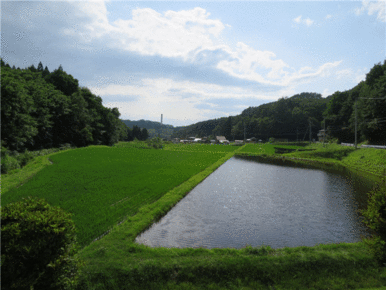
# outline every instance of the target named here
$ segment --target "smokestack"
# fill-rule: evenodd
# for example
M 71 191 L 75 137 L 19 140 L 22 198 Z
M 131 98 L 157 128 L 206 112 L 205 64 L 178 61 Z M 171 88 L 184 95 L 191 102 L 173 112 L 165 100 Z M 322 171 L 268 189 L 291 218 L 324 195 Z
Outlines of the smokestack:
M 161 126 L 163 122 L 163 114 L 161 114 Z

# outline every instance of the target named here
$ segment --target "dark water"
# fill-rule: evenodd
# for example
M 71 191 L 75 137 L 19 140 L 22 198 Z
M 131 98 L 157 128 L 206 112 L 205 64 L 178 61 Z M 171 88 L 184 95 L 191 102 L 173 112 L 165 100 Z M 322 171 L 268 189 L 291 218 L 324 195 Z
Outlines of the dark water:
M 363 185 L 362 181 L 349 176 L 315 169 L 308 169 L 260 163 L 238 157 L 233 157 L 225 163 L 194 189 L 171 210 L 168 214 L 146 231 L 136 238 L 136 242 L 155 247 L 167 247 L 242 248 L 248 244 L 254 246 L 269 245 L 273 248 L 304 246 L 313 246 L 320 243 L 360 242 L 360 237 L 369 235 L 356 210 L 364 207 L 366 194 L 371 185 Z

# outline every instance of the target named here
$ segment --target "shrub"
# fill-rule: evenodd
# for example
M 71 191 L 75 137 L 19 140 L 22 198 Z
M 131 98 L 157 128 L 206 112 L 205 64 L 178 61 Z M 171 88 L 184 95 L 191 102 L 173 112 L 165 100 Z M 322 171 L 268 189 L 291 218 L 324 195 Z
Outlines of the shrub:
M 63 144 L 61 144 L 59 148 L 60 150 L 64 150 L 71 149 L 72 148 L 71 144 L 67 143 Z
M 146 140 L 147 145 L 151 148 L 158 149 L 164 148 L 163 147 L 163 143 L 162 139 L 158 137 L 154 137 L 154 138 Z
M 1 173 L 5 174 L 11 171 L 12 170 L 20 168 L 20 166 L 19 162 L 16 158 L 11 156 L 7 154 L 5 154 L 4 157 L 1 158 Z
M 66 213 L 58 207 L 52 207 L 42 199 L 37 199 L 29 197 L 18 202 L 9 204 L 3 207 L 1 219 L 2 255 L 1 263 L 2 273 L 2 286 L 6 289 L 69 289 L 76 284 L 78 277 L 78 269 L 80 265 L 79 261 L 74 256 L 77 250 L 75 238 L 75 226 L 70 214 Z
M 34 158 L 35 156 L 34 152 L 32 152 L 27 150 L 26 149 L 24 153 L 19 155 L 18 157 L 19 163 L 21 167 L 25 166 L 28 162 Z
M 371 251 L 374 256 L 381 264 L 386 262 L 386 183 L 384 187 L 379 183 L 373 190 L 368 193 L 369 200 L 367 209 L 362 211 L 364 218 L 364 223 L 378 234 L 372 236 L 371 239 L 365 239 L 365 242 L 369 247 Z

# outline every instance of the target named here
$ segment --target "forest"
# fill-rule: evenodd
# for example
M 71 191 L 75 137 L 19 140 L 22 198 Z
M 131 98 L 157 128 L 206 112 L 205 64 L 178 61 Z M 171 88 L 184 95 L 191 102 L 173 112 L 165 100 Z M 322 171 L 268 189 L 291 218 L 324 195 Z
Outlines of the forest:
M 143 140 L 148 138 L 147 130 L 137 127 L 130 129 L 119 119 L 120 115 L 118 108 L 107 108 L 102 105 L 102 98 L 91 93 L 88 88 L 79 86 L 78 80 L 64 71 L 61 65 L 52 72 L 40 62 L 37 68 L 33 65 L 24 69 L 12 67 L 1 59 L 1 126 L 2 130 L 1 139 L 2 146 L 10 150 L 15 150 L 21 152 L 25 150 L 36 150 L 57 147 L 67 144 L 77 147 L 92 145 L 112 145 L 120 141 L 130 141 L 134 139 Z
M 355 138 L 355 114 L 357 117 L 357 127 L 358 141 L 367 141 L 371 144 L 386 144 L 386 62 L 375 64 L 366 77 L 366 79 L 351 89 L 343 92 L 338 91 L 326 98 L 322 98 L 321 94 L 304 92 L 290 97 L 282 97 L 277 101 L 246 109 L 239 115 L 205 121 L 183 127 L 176 127 L 173 136 L 183 138 L 190 136 L 210 136 L 223 135 L 229 140 L 244 140 L 244 129 L 246 138 L 254 137 L 267 141 L 270 137 L 275 138 L 293 140 L 309 140 L 311 130 L 311 139 L 317 139 L 318 131 L 325 127 L 330 138 L 339 142 L 346 142 L 353 143 Z

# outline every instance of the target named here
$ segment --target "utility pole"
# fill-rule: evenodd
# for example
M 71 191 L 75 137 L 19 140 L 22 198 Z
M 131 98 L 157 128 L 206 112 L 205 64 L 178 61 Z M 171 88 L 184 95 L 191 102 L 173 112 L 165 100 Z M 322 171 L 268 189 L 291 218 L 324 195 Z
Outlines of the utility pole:
M 325 122 L 326 124 L 326 120 L 324 117 L 324 127 L 323 142 L 323 147 L 325 147 L 325 143 L 326 133 L 326 129 Z
M 355 149 L 357 149 L 357 101 L 355 101 Z
M 161 114 L 161 124 L 160 131 L 162 131 L 162 126 L 163 118 L 163 114 Z M 158 133 L 158 137 L 160 138 L 160 133 Z
M 243 119 L 244 127 L 244 142 L 245 144 L 246 136 L 246 127 L 245 122 Z

